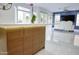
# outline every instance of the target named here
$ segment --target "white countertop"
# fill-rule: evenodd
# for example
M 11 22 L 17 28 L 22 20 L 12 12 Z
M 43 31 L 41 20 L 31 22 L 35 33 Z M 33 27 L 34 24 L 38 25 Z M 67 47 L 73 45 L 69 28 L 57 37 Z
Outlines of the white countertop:
M 41 27 L 46 25 L 0 25 L 0 29 L 13 29 L 17 28 L 15 29 L 20 28 L 25 28 L 36 27 Z

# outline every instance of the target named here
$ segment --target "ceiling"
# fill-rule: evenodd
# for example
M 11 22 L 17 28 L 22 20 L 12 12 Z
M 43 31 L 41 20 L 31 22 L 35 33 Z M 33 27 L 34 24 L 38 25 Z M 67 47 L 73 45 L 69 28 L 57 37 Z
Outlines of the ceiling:
M 49 11 L 53 12 L 64 11 L 65 9 L 70 10 L 79 10 L 79 3 L 35 3 L 37 4 L 33 4 L 35 5 L 43 8 L 48 10 Z

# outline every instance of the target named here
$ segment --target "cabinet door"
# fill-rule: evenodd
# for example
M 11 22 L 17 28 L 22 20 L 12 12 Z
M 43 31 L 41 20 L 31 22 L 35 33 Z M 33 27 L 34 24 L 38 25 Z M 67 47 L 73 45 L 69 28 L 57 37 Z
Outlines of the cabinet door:
M 40 49 L 44 47 L 45 43 L 44 44 L 45 40 L 45 28 L 43 27 L 44 28 L 40 27 L 31 27 L 33 28 L 28 28 L 24 29 L 24 54 L 33 54 L 40 50 Z
M 39 49 L 43 48 L 44 46 L 45 48 L 45 27 L 40 27 L 38 33 L 39 31 L 39 37 L 38 35 L 39 39 Z
M 45 28 L 43 27 L 37 27 L 33 29 L 33 53 L 35 53 L 44 47 L 45 43 Z
M 33 30 L 33 38 L 32 36 L 33 40 L 33 53 L 36 53 L 39 49 L 39 39 L 38 35 L 39 37 L 38 28 L 33 28 L 32 32 Z
M 7 31 L 7 44 L 8 54 L 14 55 L 19 54 L 17 55 L 23 54 L 23 30 L 19 29 L 15 29 Z
M 32 29 L 31 28 L 28 28 L 24 29 L 24 53 L 25 55 L 29 55 L 32 54 Z

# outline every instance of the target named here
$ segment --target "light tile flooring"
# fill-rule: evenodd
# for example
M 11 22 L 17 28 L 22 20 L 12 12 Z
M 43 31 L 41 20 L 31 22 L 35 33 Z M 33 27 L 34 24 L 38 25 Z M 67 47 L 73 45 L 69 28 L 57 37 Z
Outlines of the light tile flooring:
M 53 31 L 52 33 L 53 33 L 51 39 L 46 40 L 46 42 L 45 42 L 45 48 L 40 51 L 34 55 L 79 55 L 79 35 L 74 33 L 74 32 L 58 32 L 58 31 Z M 56 40 L 56 39 L 58 39 Z M 54 40 L 55 39 L 55 40 Z M 68 40 L 69 39 L 69 40 Z M 57 41 L 58 40 L 58 41 Z

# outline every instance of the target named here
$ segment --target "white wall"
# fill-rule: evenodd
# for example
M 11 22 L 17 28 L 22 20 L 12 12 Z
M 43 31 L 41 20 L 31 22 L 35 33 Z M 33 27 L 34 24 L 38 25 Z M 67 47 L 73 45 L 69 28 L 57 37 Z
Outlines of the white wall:
M 11 6 L 13 7 L 9 10 L 0 10 L 0 24 L 13 24 L 14 22 L 15 14 L 14 10 L 14 6 Z

